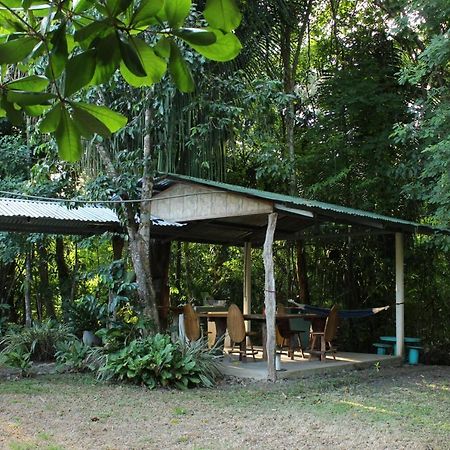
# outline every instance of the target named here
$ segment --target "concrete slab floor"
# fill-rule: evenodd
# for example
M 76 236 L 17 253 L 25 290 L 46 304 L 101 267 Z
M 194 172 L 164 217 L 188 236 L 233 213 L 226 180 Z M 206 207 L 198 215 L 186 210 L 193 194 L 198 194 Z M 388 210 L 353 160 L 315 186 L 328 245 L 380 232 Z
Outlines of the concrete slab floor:
M 281 355 L 281 370 L 277 371 L 277 377 L 280 379 L 288 379 L 302 378 L 314 375 L 326 374 L 341 371 L 367 368 L 378 366 L 400 366 L 402 363 L 402 358 L 396 356 L 358 353 L 338 352 L 336 355 L 336 362 L 331 356 L 327 355 L 326 361 L 321 361 L 316 358 L 309 360 L 307 353 L 304 359 L 299 355 L 296 354 L 293 361 L 285 355 Z M 239 361 L 238 355 L 225 355 L 220 365 L 220 370 L 224 375 L 233 376 L 240 378 L 248 378 L 256 380 L 265 380 L 267 377 L 267 362 L 256 356 L 255 362 L 252 357 L 247 357 L 247 362 Z

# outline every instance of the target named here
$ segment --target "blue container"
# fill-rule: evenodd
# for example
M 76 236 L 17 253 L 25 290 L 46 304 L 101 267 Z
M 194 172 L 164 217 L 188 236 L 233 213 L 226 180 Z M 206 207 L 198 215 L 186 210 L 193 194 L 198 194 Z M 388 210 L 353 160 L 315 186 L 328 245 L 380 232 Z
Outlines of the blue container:
M 408 361 L 410 365 L 417 365 L 419 361 L 419 352 L 420 348 L 409 348 Z

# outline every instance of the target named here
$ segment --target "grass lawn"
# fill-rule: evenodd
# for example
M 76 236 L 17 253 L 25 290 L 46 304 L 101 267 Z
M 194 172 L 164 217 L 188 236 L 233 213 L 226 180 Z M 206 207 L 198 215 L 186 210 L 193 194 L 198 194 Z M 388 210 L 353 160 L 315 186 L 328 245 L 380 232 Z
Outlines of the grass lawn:
M 199 389 L 182 392 L 169 390 L 150 391 L 137 386 L 97 383 L 91 375 L 71 374 L 43 375 L 28 379 L 8 380 L 0 378 L 0 447 L 6 449 L 175 449 L 180 448 L 199 449 L 286 449 L 307 448 L 330 449 L 446 449 L 450 448 L 450 367 L 418 367 L 374 369 L 303 380 L 280 382 L 276 384 L 224 381 L 215 389 Z

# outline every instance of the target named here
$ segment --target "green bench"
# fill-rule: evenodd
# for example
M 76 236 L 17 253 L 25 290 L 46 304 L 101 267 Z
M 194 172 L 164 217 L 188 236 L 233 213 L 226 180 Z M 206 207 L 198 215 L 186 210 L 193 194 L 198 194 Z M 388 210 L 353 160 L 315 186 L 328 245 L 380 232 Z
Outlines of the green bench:
M 394 347 L 390 344 L 384 343 L 374 343 L 373 346 L 376 347 L 378 356 L 379 355 L 386 355 L 387 353 L 391 353 L 392 347 Z
M 406 348 L 408 351 L 408 363 L 411 365 L 417 365 L 419 361 L 419 354 L 423 347 L 415 345 L 407 345 Z

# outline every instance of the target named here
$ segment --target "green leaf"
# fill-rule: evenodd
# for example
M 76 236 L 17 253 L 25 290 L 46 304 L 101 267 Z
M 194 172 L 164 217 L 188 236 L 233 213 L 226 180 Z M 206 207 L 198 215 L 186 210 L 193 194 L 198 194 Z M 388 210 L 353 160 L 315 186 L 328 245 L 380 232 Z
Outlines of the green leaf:
M 112 33 L 106 37 L 98 40 L 96 47 L 97 52 L 96 55 L 96 63 L 94 75 L 91 81 L 91 85 L 96 85 L 108 82 L 120 63 L 121 57 L 117 40 L 116 34 Z
M 132 2 L 132 0 L 107 0 L 106 3 L 106 7 L 109 13 L 112 17 L 116 17 L 123 12 L 129 7 Z
M 61 117 L 61 104 L 57 103 L 46 115 L 42 120 L 39 125 L 39 129 L 41 133 L 50 133 L 54 132 L 57 128 L 59 124 Z
M 174 28 L 178 27 L 183 24 L 190 11 L 191 5 L 191 0 L 165 0 L 164 9 L 165 15 L 170 26 Z
M 163 58 L 167 58 L 167 60 L 170 56 L 170 39 L 166 38 L 167 37 L 162 37 L 157 43 L 154 47 L 154 50 L 157 55 Z
M 112 134 L 125 126 L 127 122 L 127 118 L 121 114 L 113 111 L 106 107 L 79 102 L 71 105 L 75 108 L 79 108 L 87 112 L 93 116 L 105 125 Z
M 145 77 L 147 74 L 143 65 L 143 63 L 139 54 L 132 42 L 123 39 L 119 39 L 119 44 L 120 52 L 123 61 L 126 66 L 131 73 L 138 77 Z
M 164 5 L 164 0 L 152 0 L 154 1 L 141 0 L 140 4 L 134 13 L 131 22 L 132 25 L 138 28 L 144 26 L 151 24 L 155 18 L 156 14 L 161 10 Z
M 31 52 L 38 41 L 32 37 L 23 37 L 13 40 L 9 41 L 0 45 L 0 64 L 15 64 L 25 59 Z
M 55 133 L 55 136 L 58 148 L 58 153 L 61 159 L 70 162 L 74 162 L 79 160 L 82 154 L 81 137 L 79 132 L 67 109 L 63 107 L 61 110 L 61 118 Z
M 132 40 L 134 48 L 136 49 L 142 62 L 147 75 L 144 77 L 138 77 L 131 72 L 124 63 L 121 63 L 120 70 L 123 77 L 130 85 L 136 87 L 149 86 L 160 81 L 167 69 L 167 64 L 163 59 L 156 55 L 152 48 L 148 46 L 145 42 L 137 38 L 133 38 Z
M 23 106 L 22 108 L 26 114 L 32 117 L 38 117 L 43 115 L 50 107 L 49 105 L 29 105 L 27 106 Z
M 68 62 L 66 68 L 64 95 L 69 96 L 76 92 L 80 89 L 89 84 L 93 77 L 96 69 L 96 54 L 95 50 L 89 50 L 72 57 Z
M 97 134 L 103 137 L 107 138 L 111 136 L 110 130 L 99 120 L 94 116 L 85 110 L 76 106 L 77 105 L 72 105 L 73 109 L 73 117 L 76 125 L 82 136 L 88 138 L 95 134 Z
M 95 21 L 83 27 L 76 30 L 74 34 L 75 41 L 81 43 L 86 43 L 88 46 L 94 39 L 104 37 L 105 33 L 109 33 L 110 29 L 106 20 L 102 21 Z
M 90 8 L 94 6 L 95 2 L 94 0 L 75 0 L 73 4 L 73 10 L 75 14 L 79 14 L 82 13 Z
M 25 91 L 34 92 L 40 92 L 48 86 L 49 82 L 47 78 L 42 76 L 32 75 L 15 80 L 8 83 L 7 85 L 9 89 L 21 90 Z
M 194 92 L 195 86 L 190 70 L 180 52 L 180 51 L 174 42 L 171 42 L 171 50 L 168 68 L 171 75 L 178 89 L 182 92 L 188 93 L 189 92 Z
M 184 28 L 175 31 L 174 34 L 190 44 L 199 45 L 210 45 L 215 43 L 217 39 L 215 33 L 206 29 L 194 28 Z
M 210 45 L 197 45 L 190 43 L 188 44 L 199 53 L 210 60 L 222 62 L 229 61 L 235 58 L 239 53 L 242 48 L 242 46 L 239 40 L 234 33 L 224 33 L 219 30 L 214 30 L 210 29 L 216 36 L 216 42 Z
M 204 17 L 213 28 L 221 29 L 226 32 L 232 31 L 238 27 L 242 19 L 242 15 L 234 0 L 207 0 L 204 12 Z
M 12 91 L 8 91 L 7 96 L 8 101 L 22 106 L 31 105 L 42 105 L 48 103 L 49 100 L 55 98 L 55 95 L 50 93 L 30 92 L 24 91 L 16 91 L 10 90 Z
M 6 96 L 7 95 L 2 95 L 2 97 L 0 103 L 1 108 L 6 111 L 7 117 L 10 122 L 15 126 L 19 126 L 23 125 L 24 121 L 23 114 L 21 110 L 17 110 L 12 103 L 8 102 Z
M 67 24 L 63 23 L 53 32 L 53 36 L 51 40 L 53 47 L 50 53 L 49 57 L 49 61 L 48 65 L 46 69 L 46 74 L 49 78 L 54 79 L 58 78 L 63 71 L 67 61 L 68 57 L 68 47 L 66 37 L 66 25 Z

